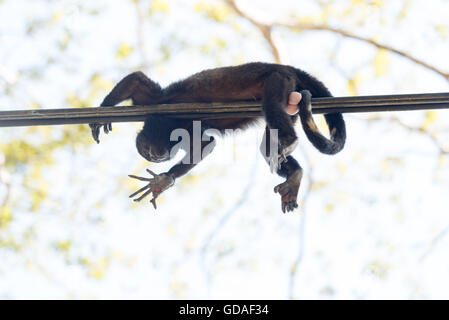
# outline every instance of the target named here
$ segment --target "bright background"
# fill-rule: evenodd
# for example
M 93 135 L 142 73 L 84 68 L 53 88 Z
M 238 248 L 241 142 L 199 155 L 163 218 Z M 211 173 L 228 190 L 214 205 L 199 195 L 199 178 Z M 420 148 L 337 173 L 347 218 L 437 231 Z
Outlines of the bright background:
M 157 172 L 166 171 L 170 164 L 148 164 L 135 151 L 134 140 L 141 123 L 115 124 L 112 134 L 100 136 L 101 144 L 93 144 L 87 125 L 0 129 L 0 299 L 57 298 L 71 299 L 98 298 L 177 298 L 370 299 L 449 298 L 449 206 L 449 111 L 422 111 L 398 113 L 346 115 L 348 138 L 345 150 L 332 158 L 315 151 L 297 126 L 302 144 L 294 153 L 306 171 L 300 193 L 300 210 L 284 215 L 280 209 L 280 199 L 272 188 L 283 180 L 272 174 L 257 151 L 263 126 L 221 141 L 214 153 L 160 198 L 157 212 L 148 202 L 134 204 L 127 196 L 142 185 L 128 178 L 127 174 L 144 175 L 146 166 Z M 322 80 L 336 96 L 437 92 L 449 91 L 449 2 L 433 0 L 362 1 L 292 0 L 262 1 L 236 0 L 236 8 L 231 1 L 145 0 L 86 1 L 0 0 L 0 110 L 97 106 L 113 85 L 128 73 L 140 69 L 163 86 L 203 69 L 255 61 L 280 62 L 302 68 Z

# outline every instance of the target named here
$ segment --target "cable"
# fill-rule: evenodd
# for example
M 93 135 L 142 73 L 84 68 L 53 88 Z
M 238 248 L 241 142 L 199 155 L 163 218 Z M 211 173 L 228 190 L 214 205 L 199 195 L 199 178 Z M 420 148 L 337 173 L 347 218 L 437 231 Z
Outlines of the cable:
M 158 115 L 176 118 L 185 118 L 198 120 L 249 117 L 258 117 L 262 116 L 260 101 L 253 102 L 243 101 L 228 103 L 190 103 L 168 104 L 141 106 L 127 106 L 84 108 L 48 109 L 5 111 L 0 111 L 0 127 L 48 125 L 83 124 L 94 123 L 123 122 L 144 121 L 148 115 Z M 449 93 L 430 93 L 428 94 L 414 94 L 367 96 L 318 98 L 312 98 L 312 112 L 317 114 L 341 112 L 342 113 L 404 111 L 436 109 L 449 109 Z

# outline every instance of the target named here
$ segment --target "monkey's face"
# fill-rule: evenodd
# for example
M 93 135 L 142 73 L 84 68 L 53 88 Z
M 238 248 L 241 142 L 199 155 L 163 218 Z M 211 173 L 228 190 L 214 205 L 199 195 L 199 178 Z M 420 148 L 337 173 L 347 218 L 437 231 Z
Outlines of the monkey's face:
M 166 146 L 153 144 L 149 145 L 148 152 L 148 160 L 154 162 L 162 162 L 170 160 L 170 151 Z
M 136 142 L 136 146 L 139 153 L 142 156 L 147 160 L 151 162 L 161 162 L 166 161 L 170 159 L 170 145 L 169 141 L 162 141 L 149 138 L 144 136 L 144 135 L 141 131 L 137 137 Z
M 136 146 L 140 155 L 150 162 L 161 162 L 170 160 L 171 149 L 174 143 L 175 142 L 170 141 L 170 135 L 175 124 L 171 119 L 157 118 L 150 117 L 146 121 L 143 130 L 138 135 L 136 139 Z

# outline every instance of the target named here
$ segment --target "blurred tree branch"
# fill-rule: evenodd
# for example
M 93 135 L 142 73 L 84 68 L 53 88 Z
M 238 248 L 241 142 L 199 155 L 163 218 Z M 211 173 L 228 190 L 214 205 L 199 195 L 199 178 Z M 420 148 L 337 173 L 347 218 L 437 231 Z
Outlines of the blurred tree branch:
M 201 261 L 203 265 L 206 269 L 206 273 L 207 281 L 210 281 L 210 273 L 207 269 L 205 263 L 205 257 L 210 246 L 212 242 L 221 231 L 234 214 L 247 202 L 253 189 L 253 187 L 256 176 L 258 165 L 258 157 L 256 157 L 254 164 L 247 180 L 248 181 L 241 194 L 241 197 L 235 202 L 233 206 L 226 211 L 219 220 L 215 227 L 209 233 L 206 237 L 202 244 L 200 253 Z
M 298 276 L 298 271 L 301 264 L 303 260 L 305 250 L 306 214 L 306 210 L 307 202 L 310 198 L 310 192 L 314 183 L 313 178 L 313 167 L 311 162 L 308 157 L 306 152 L 301 148 L 303 150 L 300 150 L 304 157 L 308 170 L 308 177 L 309 181 L 302 198 L 301 208 L 303 212 L 300 218 L 298 234 L 298 249 L 296 258 L 294 261 L 290 270 L 289 278 L 288 291 L 288 299 L 294 299 L 295 283 Z
M 302 203 L 301 207 L 303 212 L 300 218 L 298 236 L 298 249 L 297 256 L 293 263 L 289 274 L 288 295 L 289 299 L 293 299 L 295 287 L 295 281 L 297 277 L 300 264 L 303 260 L 305 244 L 305 233 L 306 211 L 305 212 L 306 203 L 309 198 L 311 187 L 313 183 L 312 178 L 312 171 L 313 169 L 311 163 L 308 158 L 306 152 L 302 151 L 306 164 L 309 170 L 308 175 L 309 179 L 309 183 L 305 192 L 302 197 Z M 265 23 L 259 22 L 240 10 L 235 0 L 225 0 L 233 9 L 238 15 L 247 20 L 257 27 L 261 32 L 268 44 L 273 55 L 274 61 L 277 63 L 282 63 L 280 52 L 278 45 L 273 39 L 272 32 L 274 25 L 270 25 Z
M 279 63 L 280 59 L 279 51 L 274 44 L 272 36 L 272 31 L 274 27 L 284 27 L 296 31 L 328 31 L 340 35 L 344 37 L 361 41 L 374 46 L 380 49 L 383 49 L 396 54 L 410 61 L 438 74 L 443 77 L 449 82 L 449 72 L 446 72 L 406 52 L 389 45 L 383 44 L 375 40 L 354 34 L 348 31 L 326 25 L 307 23 L 280 23 L 282 22 L 269 23 L 258 21 L 240 9 L 237 4 L 236 0 L 223 0 L 231 6 L 238 15 L 251 23 L 261 31 L 264 37 L 268 42 L 276 62 Z
M 284 27 L 295 30 L 320 31 L 326 31 L 341 35 L 341 36 L 361 41 L 374 46 L 380 49 L 383 49 L 389 51 L 398 55 L 442 76 L 449 82 L 449 73 L 445 72 L 434 66 L 422 60 L 417 58 L 406 52 L 385 44 L 383 44 L 372 39 L 359 36 L 348 31 L 340 29 L 325 25 L 305 24 L 301 23 L 293 24 L 289 24 L 277 23 L 272 26 L 279 26 Z
M 438 234 L 431 242 L 429 245 L 428 249 L 420 256 L 419 261 L 420 263 L 424 261 L 432 252 L 438 244 L 440 242 L 449 234 L 449 225 L 448 225 L 441 230 Z
M 280 53 L 271 33 L 275 27 L 282 27 L 294 31 L 327 31 L 341 36 L 345 38 L 354 39 L 398 55 L 439 75 L 449 82 L 449 73 L 442 70 L 433 65 L 415 57 L 411 54 L 389 45 L 381 43 L 373 39 L 357 35 L 348 31 L 322 24 L 304 23 L 283 23 L 279 22 L 269 23 L 257 20 L 249 14 L 240 9 L 236 0 L 224 0 L 236 13 L 240 17 L 245 19 L 259 29 L 269 46 L 276 63 L 282 63 Z M 291 268 L 289 278 L 288 297 L 292 300 L 294 296 L 295 282 L 298 275 L 298 270 L 304 256 L 305 226 L 305 218 L 306 220 L 305 208 L 313 182 L 311 179 L 303 197 L 302 207 L 304 211 L 299 226 L 299 246 L 297 256 Z M 403 128 L 409 131 L 424 134 L 436 145 L 441 155 L 449 154 L 449 150 L 444 147 L 437 138 L 435 134 L 422 126 L 416 127 L 408 125 L 395 116 L 388 118 L 377 116 L 368 120 L 386 120 L 399 125 Z M 309 178 L 312 173 L 310 167 Z M 309 164 L 311 163 L 306 159 Z
M 146 49 L 146 44 L 145 40 L 144 31 L 145 16 L 143 10 L 141 9 L 139 1 L 133 1 L 134 7 L 136 11 L 137 19 L 137 29 L 136 27 L 137 35 L 137 44 L 141 62 L 141 64 L 140 68 L 145 69 L 149 68 L 150 64 L 147 58 L 145 47 Z
M 254 19 L 242 11 L 240 9 L 237 4 L 235 0 L 224 0 L 238 15 L 247 20 L 259 29 L 269 45 L 275 61 L 277 63 L 281 63 L 281 59 L 279 50 L 273 38 L 272 33 L 272 25 L 266 24 L 258 21 Z

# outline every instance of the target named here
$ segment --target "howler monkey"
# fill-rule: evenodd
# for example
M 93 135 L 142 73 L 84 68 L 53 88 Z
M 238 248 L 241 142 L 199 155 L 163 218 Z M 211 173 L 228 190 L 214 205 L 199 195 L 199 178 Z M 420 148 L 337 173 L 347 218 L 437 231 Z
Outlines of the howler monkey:
M 291 116 L 285 112 L 290 92 L 298 91 L 303 95 L 299 105 L 299 116 L 307 137 L 320 152 L 333 155 L 344 148 L 346 136 L 344 119 L 340 113 L 326 114 L 325 118 L 330 131 L 330 140 L 323 136 L 318 130 L 311 113 L 311 97 L 331 97 L 332 95 L 322 82 L 305 72 L 290 66 L 257 62 L 236 66 L 205 70 L 163 88 L 140 72 L 135 72 L 122 79 L 104 99 L 100 106 L 113 106 L 126 99 L 131 99 L 134 105 L 142 105 L 176 103 L 250 101 L 262 100 L 262 109 L 266 124 L 263 151 L 264 156 L 271 165 L 275 163 L 274 168 L 280 176 L 287 179 L 273 189 L 281 195 L 282 212 L 291 211 L 298 207 L 297 196 L 302 176 L 302 169 L 296 160 L 290 155 L 297 143 L 297 137 L 293 125 L 298 118 L 298 114 Z M 192 137 L 194 116 L 190 119 L 177 119 L 150 115 L 145 121 L 143 128 L 137 135 L 136 146 L 140 155 L 150 162 L 160 162 L 169 160 L 177 141 L 169 141 L 172 131 L 179 128 L 185 129 Z M 165 190 L 173 185 L 176 179 L 185 174 L 195 166 L 198 161 L 193 161 L 194 153 L 190 142 L 185 158 L 165 173 L 156 174 L 147 169 L 153 178 L 129 176 L 149 183 L 131 195 L 131 197 L 144 193 L 134 201 L 139 201 L 151 193 L 153 194 L 152 204 L 156 207 L 155 199 Z M 230 119 L 217 119 L 203 120 L 201 124 L 201 134 L 208 129 L 216 129 L 223 133 L 225 129 L 246 128 L 255 122 L 255 118 L 237 117 Z M 94 140 L 98 143 L 101 126 L 107 134 L 112 128 L 110 123 L 90 123 Z M 268 156 L 273 132 L 278 136 L 275 156 Z M 215 144 L 212 136 L 208 141 L 201 141 L 201 150 L 210 152 Z

